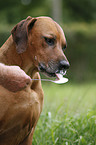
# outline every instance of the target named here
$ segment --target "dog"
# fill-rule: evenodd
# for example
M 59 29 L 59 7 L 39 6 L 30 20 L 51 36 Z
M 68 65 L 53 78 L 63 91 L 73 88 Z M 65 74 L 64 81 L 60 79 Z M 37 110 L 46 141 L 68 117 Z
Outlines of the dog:
M 41 72 L 50 77 L 56 77 L 56 73 L 60 73 L 61 71 L 65 72 L 69 67 L 69 63 L 64 53 L 65 48 L 67 47 L 66 40 L 64 33 L 61 27 L 54 20 L 49 17 L 39 17 L 33 18 L 29 16 L 25 19 L 20 22 L 12 29 L 11 34 L 7 41 L 3 45 L 0 49 L 0 145 L 32 145 L 32 140 L 34 131 L 42 110 L 44 98 L 44 96 L 41 84 L 39 72 Z M 39 79 L 37 80 L 31 80 L 33 79 Z

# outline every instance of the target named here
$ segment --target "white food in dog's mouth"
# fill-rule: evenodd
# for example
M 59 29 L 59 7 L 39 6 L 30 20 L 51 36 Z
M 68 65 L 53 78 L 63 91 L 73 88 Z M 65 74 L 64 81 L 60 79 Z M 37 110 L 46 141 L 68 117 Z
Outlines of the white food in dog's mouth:
M 56 81 L 53 82 L 60 84 L 68 82 L 68 78 L 63 77 L 64 74 L 65 76 L 66 72 L 67 71 L 63 72 L 64 71 L 61 72 L 60 70 L 60 73 L 56 73 L 56 77 L 57 77 Z
M 63 79 L 63 77 L 66 73 L 66 69 L 65 71 L 61 70 L 60 73 L 55 73 L 57 80 L 59 80 Z
M 66 73 L 66 69 L 65 71 L 61 70 L 60 73 L 60 75 L 65 75 Z

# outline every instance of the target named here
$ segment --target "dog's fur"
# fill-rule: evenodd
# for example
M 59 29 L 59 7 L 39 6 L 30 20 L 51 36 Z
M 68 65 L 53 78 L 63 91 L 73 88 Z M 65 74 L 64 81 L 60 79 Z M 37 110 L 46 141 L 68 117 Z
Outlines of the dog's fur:
M 36 81 L 31 79 L 40 79 L 38 71 L 43 71 L 47 76 L 55 77 L 57 72 L 66 70 L 70 66 L 63 52 L 62 47 L 65 48 L 66 46 L 66 40 L 62 28 L 54 21 L 48 17 L 41 17 L 33 18 L 29 16 L 24 20 L 20 22 L 15 26 L 11 32 L 12 34 L 5 43 L 0 49 L 0 145 L 31 145 L 32 141 L 33 133 L 43 107 L 43 91 L 41 85 L 41 80 Z M 30 79 L 29 75 L 32 77 Z

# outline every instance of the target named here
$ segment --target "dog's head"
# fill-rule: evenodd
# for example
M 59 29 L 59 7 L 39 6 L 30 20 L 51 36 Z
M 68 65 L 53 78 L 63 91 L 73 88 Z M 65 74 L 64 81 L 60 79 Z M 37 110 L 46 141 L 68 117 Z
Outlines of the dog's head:
M 65 48 L 67 47 L 66 40 L 64 33 L 61 27 L 55 21 L 48 17 L 39 17 L 35 18 L 29 17 L 28 18 L 22 21 L 16 25 L 13 29 L 11 33 L 12 33 L 13 39 L 15 43 L 16 47 L 17 53 L 21 54 L 22 53 L 26 53 L 26 50 L 28 54 L 35 67 L 39 69 L 38 70 L 46 74 L 47 76 L 54 77 L 56 76 L 56 73 L 65 73 L 65 72 L 69 67 L 69 63 L 64 53 Z

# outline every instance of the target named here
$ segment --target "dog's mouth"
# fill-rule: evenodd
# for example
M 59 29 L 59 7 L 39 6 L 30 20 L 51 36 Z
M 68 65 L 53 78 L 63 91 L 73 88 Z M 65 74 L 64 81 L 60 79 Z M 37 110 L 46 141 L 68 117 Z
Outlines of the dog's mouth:
M 40 63 L 38 69 L 38 70 L 46 76 L 49 77 L 56 78 L 56 80 L 60 79 L 60 77 L 58 76 L 62 75 L 62 76 L 66 75 L 67 70 L 65 69 L 61 69 L 61 70 L 56 68 L 58 68 L 56 65 L 54 68 L 50 67 L 46 67 L 43 63 Z
M 59 71 L 54 73 L 50 73 L 46 71 L 44 72 L 42 72 L 45 76 L 53 78 L 59 79 L 59 74 L 63 76 L 66 74 L 66 70 L 64 71 L 60 70 L 62 71 Z

